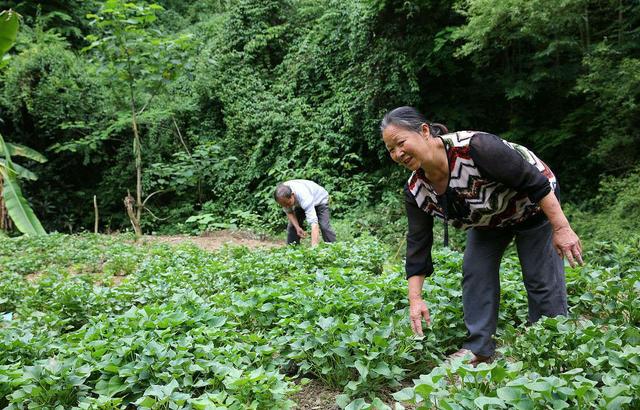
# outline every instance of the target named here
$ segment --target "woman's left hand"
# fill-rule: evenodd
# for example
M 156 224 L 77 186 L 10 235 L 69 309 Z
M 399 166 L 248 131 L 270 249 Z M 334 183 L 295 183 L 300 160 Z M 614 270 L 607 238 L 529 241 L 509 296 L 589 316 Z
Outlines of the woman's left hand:
M 566 257 L 571 267 L 575 267 L 576 264 L 583 265 L 582 253 L 582 249 L 580 240 L 570 226 L 566 225 L 558 229 L 554 229 L 552 239 L 554 247 L 561 258 L 562 257 Z

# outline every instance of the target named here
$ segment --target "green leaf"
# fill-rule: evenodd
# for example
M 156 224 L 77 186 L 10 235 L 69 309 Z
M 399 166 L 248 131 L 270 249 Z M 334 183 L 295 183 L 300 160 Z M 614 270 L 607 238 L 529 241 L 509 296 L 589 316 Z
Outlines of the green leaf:
M 441 399 L 438 403 L 438 407 L 447 410 L 454 410 L 463 409 L 463 407 L 458 404 L 454 401 L 450 401 L 446 399 Z
M 474 402 L 479 408 L 484 409 L 486 405 L 487 406 L 492 406 L 490 405 L 497 406 L 502 408 L 506 407 L 504 401 L 499 398 L 494 397 L 490 397 L 482 396 L 481 397 L 477 397 L 474 401 Z
M 369 370 L 367 366 L 363 364 L 360 360 L 359 360 L 355 362 L 355 366 L 358 371 L 360 374 L 363 380 L 366 379 L 369 373 Z
M 622 409 L 624 404 L 628 404 L 632 402 L 633 398 L 628 396 L 618 396 L 608 403 L 607 404 L 606 409 L 609 410 L 615 410 Z
M 127 385 L 123 383 L 119 376 L 112 376 L 108 382 L 104 380 L 99 381 L 96 385 L 95 391 L 100 394 L 110 397 L 114 396 L 114 395 L 127 389 Z
M 559 410 L 567 408 L 571 407 L 570 406 L 568 403 L 562 400 L 556 399 L 557 400 L 552 400 L 552 406 L 554 410 Z
M 400 391 L 392 394 L 392 396 L 395 400 L 400 401 L 409 401 L 413 399 L 415 395 L 414 389 L 412 388 L 405 388 Z
M 519 389 L 512 387 L 504 387 L 497 389 L 497 396 L 501 399 L 505 400 L 506 401 L 511 401 L 518 400 L 522 395 L 522 391 Z
M 503 368 L 505 367 L 495 365 L 490 371 L 491 375 L 491 380 L 496 384 L 500 382 L 506 378 L 508 374 L 507 369 Z
M 5 155 L 4 149 L 6 148 L 12 157 L 18 156 L 30 159 L 40 163 L 43 163 L 47 161 L 46 157 L 37 151 L 33 149 L 20 144 L 11 143 L 5 142 L 5 147 L 0 146 L 0 155 Z
M 373 409 L 378 410 L 392 410 L 392 408 L 384 403 L 382 400 L 377 397 L 375 397 L 372 401 L 371 405 Z
M 617 386 L 605 387 L 602 390 L 604 397 L 609 399 L 614 398 L 627 391 L 628 390 L 628 386 L 622 385 L 615 385 Z
M 152 407 L 156 402 L 157 401 L 153 398 L 148 396 L 142 396 L 134 403 L 140 407 L 147 408 L 152 408 Z
M 433 386 L 429 384 L 420 384 L 415 387 L 415 393 L 421 395 L 424 399 L 428 399 L 431 393 L 434 389 L 434 386 Z
M 25 168 L 17 164 L 12 164 L 13 168 L 16 173 L 17 177 L 30 180 L 32 181 L 36 181 L 38 179 L 37 175 Z M 8 167 L 5 159 L 0 158 L 0 168 Z
M 352 380 L 347 383 L 346 388 L 351 390 L 356 391 L 360 385 L 362 383 L 357 381 Z M 328 374 L 328 373 L 329 372 L 325 373 Z
M 532 410 L 535 408 L 534 403 L 533 401 L 527 398 L 528 399 L 525 399 L 521 400 L 514 405 L 515 408 L 519 410 Z
M 359 410 L 363 409 L 367 407 L 367 405 L 364 399 L 360 398 L 359 398 L 355 400 L 353 400 L 346 408 L 345 406 L 345 410 Z
M 7 210 L 17 229 L 21 232 L 28 235 L 46 235 L 46 232 L 25 199 L 18 184 L 16 177 L 16 172 L 14 168 L 8 151 L 5 147 L 4 139 L 0 136 L 0 145 L 5 153 L 6 164 L 0 170 L 4 181 L 3 188 L 3 196 Z
M 535 382 L 524 384 L 526 385 L 524 386 L 533 391 L 540 392 L 544 392 L 551 391 L 551 386 L 548 382 L 544 381 L 540 381 L 542 382 Z
M 326 331 L 327 330 L 332 327 L 335 323 L 335 319 L 332 317 L 321 317 L 318 321 L 318 325 L 321 329 Z
M 391 374 L 391 370 L 389 366 L 386 362 L 380 362 L 373 370 L 373 372 L 382 376 L 386 377 L 390 377 L 392 373 Z
M 0 56 L 2 56 L 14 45 L 19 26 L 19 15 L 15 12 L 11 10 L 6 11 L 2 11 L 0 14 Z
M 336 396 L 336 405 L 341 408 L 344 408 L 349 405 L 350 401 L 350 397 L 348 395 L 344 394 L 341 394 Z
M 608 357 L 604 356 L 600 356 L 602 357 L 594 358 L 589 357 L 586 359 L 592 366 L 596 367 L 600 365 L 608 360 Z

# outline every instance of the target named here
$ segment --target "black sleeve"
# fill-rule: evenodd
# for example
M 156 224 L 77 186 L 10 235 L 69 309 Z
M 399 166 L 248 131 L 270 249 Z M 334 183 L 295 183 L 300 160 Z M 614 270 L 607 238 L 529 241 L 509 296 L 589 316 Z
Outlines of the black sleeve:
M 407 186 L 405 186 L 405 205 L 408 222 L 407 245 L 405 269 L 407 279 L 412 276 L 419 275 L 430 276 L 434 271 L 432 260 L 431 252 L 433 240 L 433 217 L 420 209 L 417 204 L 413 196 L 409 191 Z
M 551 191 L 551 187 L 549 181 L 538 169 L 515 150 L 508 146 L 497 136 L 486 133 L 478 133 L 473 136 L 470 142 L 470 155 L 481 173 L 519 192 L 524 192 L 532 202 L 537 203 Z

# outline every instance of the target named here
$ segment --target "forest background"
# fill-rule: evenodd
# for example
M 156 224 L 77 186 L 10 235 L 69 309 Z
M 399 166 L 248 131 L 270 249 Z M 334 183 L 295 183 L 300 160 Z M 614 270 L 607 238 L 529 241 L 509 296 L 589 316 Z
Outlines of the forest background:
M 146 200 L 141 230 L 162 233 L 190 232 L 232 225 L 272 231 L 287 222 L 270 195 L 277 182 L 301 177 L 317 181 L 331 193 L 333 215 L 349 222 L 353 232 L 371 232 L 386 238 L 404 233 L 402 187 L 408 173 L 390 161 L 377 127 L 385 111 L 400 105 L 415 105 L 433 121 L 444 123 L 452 130 L 483 130 L 529 147 L 549 164 L 559 177 L 565 207 L 579 234 L 596 239 L 621 235 L 640 228 L 640 3 L 632 0 L 436 0 L 414 1 L 374 0 L 221 0 L 136 2 L 134 1 L 0 1 L 0 10 L 13 9 L 23 16 L 17 41 L 0 69 L 0 132 L 8 142 L 33 148 L 48 157 L 45 163 L 15 158 L 17 163 L 37 176 L 37 180 L 22 179 L 23 192 L 47 231 L 72 232 L 94 229 L 93 196 L 99 205 L 101 232 L 132 229 L 122 199 L 136 188 L 136 153 L 141 170 L 140 183 Z

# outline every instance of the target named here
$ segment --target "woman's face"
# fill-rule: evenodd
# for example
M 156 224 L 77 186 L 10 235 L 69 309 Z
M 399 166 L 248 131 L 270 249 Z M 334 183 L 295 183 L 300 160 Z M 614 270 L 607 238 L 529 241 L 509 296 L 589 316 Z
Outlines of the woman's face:
M 403 128 L 392 125 L 387 126 L 384 130 L 382 136 L 387 149 L 391 157 L 394 161 L 412 171 L 419 169 L 422 164 L 419 158 L 423 158 L 428 146 L 426 142 L 429 135 L 429 130 L 427 125 L 425 124 L 421 133 L 414 131 L 407 130 Z

